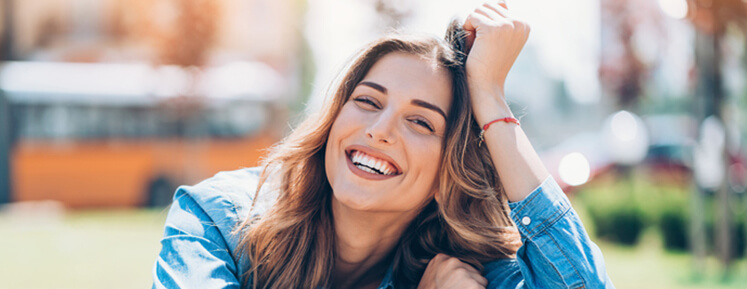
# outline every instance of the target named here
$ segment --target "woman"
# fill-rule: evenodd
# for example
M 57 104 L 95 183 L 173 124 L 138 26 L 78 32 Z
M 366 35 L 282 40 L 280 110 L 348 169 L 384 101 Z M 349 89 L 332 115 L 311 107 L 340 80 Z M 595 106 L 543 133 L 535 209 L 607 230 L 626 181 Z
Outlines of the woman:
M 599 250 L 590 240 L 563 193 L 545 169 L 504 100 L 503 89 L 504 79 L 528 37 L 529 26 L 508 17 L 508 8 L 502 3 L 479 6 L 464 22 L 465 40 L 453 24 L 447 37 L 455 48 L 435 39 L 392 36 L 373 43 L 359 55 L 342 78 L 332 98 L 319 115 L 311 116 L 271 151 L 260 176 L 257 168 L 222 173 L 193 187 L 179 188 L 166 223 L 163 247 L 154 268 L 154 287 L 345 288 L 611 288 Z

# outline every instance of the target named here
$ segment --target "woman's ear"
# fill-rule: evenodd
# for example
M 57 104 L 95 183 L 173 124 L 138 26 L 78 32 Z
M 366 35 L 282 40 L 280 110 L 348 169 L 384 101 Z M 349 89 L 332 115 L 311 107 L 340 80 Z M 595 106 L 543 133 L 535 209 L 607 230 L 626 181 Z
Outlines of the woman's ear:
M 437 187 L 434 191 L 434 198 L 436 202 L 436 203 L 440 204 L 440 196 L 439 191 L 440 191 Z

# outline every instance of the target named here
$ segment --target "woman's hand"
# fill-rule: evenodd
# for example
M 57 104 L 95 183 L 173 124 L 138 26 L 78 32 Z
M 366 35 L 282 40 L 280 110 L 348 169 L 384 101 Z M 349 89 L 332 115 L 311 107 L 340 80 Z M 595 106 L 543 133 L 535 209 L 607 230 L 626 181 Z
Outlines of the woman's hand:
M 507 74 L 527 41 L 530 29 L 526 23 L 511 18 L 505 2 L 498 0 L 495 4 L 487 3 L 477 8 L 465 21 L 463 27 L 469 34 L 474 35 L 474 39 L 468 36 L 466 45 L 469 50 L 466 65 L 466 71 L 474 117 L 480 127 L 493 120 L 513 116 L 504 96 L 504 85 Z M 549 174 L 522 129 L 513 123 L 496 123 L 483 133 L 484 140 L 509 201 L 517 202 L 522 200 L 547 178 Z
M 488 92 L 494 97 L 496 93 L 503 99 L 503 88 L 507 74 L 527 41 L 530 31 L 529 25 L 524 22 L 511 18 L 507 6 L 503 0 L 498 0 L 494 2 L 486 3 L 474 10 L 466 19 L 463 27 L 468 33 L 467 41 L 468 55 L 466 66 L 467 77 L 471 91 Z M 482 93 L 477 94 L 472 97 L 483 97 Z
M 475 268 L 468 264 L 463 262 L 456 258 L 443 254 L 438 254 L 430 261 L 417 288 L 420 289 L 453 289 L 469 289 L 476 288 L 484 289 L 488 284 L 487 280 Z

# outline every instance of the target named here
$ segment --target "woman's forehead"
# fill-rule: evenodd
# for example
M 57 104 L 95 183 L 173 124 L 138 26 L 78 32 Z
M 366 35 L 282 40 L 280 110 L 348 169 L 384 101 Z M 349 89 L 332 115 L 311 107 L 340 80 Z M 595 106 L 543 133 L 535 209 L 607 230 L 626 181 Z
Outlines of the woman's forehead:
M 434 103 L 447 112 L 452 98 L 451 79 L 450 72 L 445 68 L 439 65 L 433 60 L 416 55 L 402 52 L 392 52 L 379 59 L 371 68 L 361 82 L 373 83 L 379 85 L 384 89 L 386 94 L 406 96 L 406 97 L 422 99 Z

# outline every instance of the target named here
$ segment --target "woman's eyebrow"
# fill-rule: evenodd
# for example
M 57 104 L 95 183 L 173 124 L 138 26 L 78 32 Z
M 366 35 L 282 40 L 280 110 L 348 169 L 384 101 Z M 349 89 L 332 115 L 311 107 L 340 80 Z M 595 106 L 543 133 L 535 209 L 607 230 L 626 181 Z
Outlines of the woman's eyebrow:
M 363 81 L 358 84 L 360 85 L 364 85 L 372 88 L 381 92 L 382 93 L 387 94 L 388 90 L 384 87 L 376 83 L 368 81 Z
M 432 110 L 442 115 L 445 120 L 447 117 L 443 110 L 437 106 L 428 102 L 418 99 L 413 99 L 410 104 L 417 106 Z M 387 94 L 388 90 L 383 86 L 373 82 L 367 81 L 363 81 L 358 84 L 370 87 L 382 93 Z
M 437 106 L 428 102 L 418 99 L 412 99 L 411 104 L 435 111 L 442 115 L 444 119 L 447 119 L 447 117 L 443 110 L 441 109 Z

